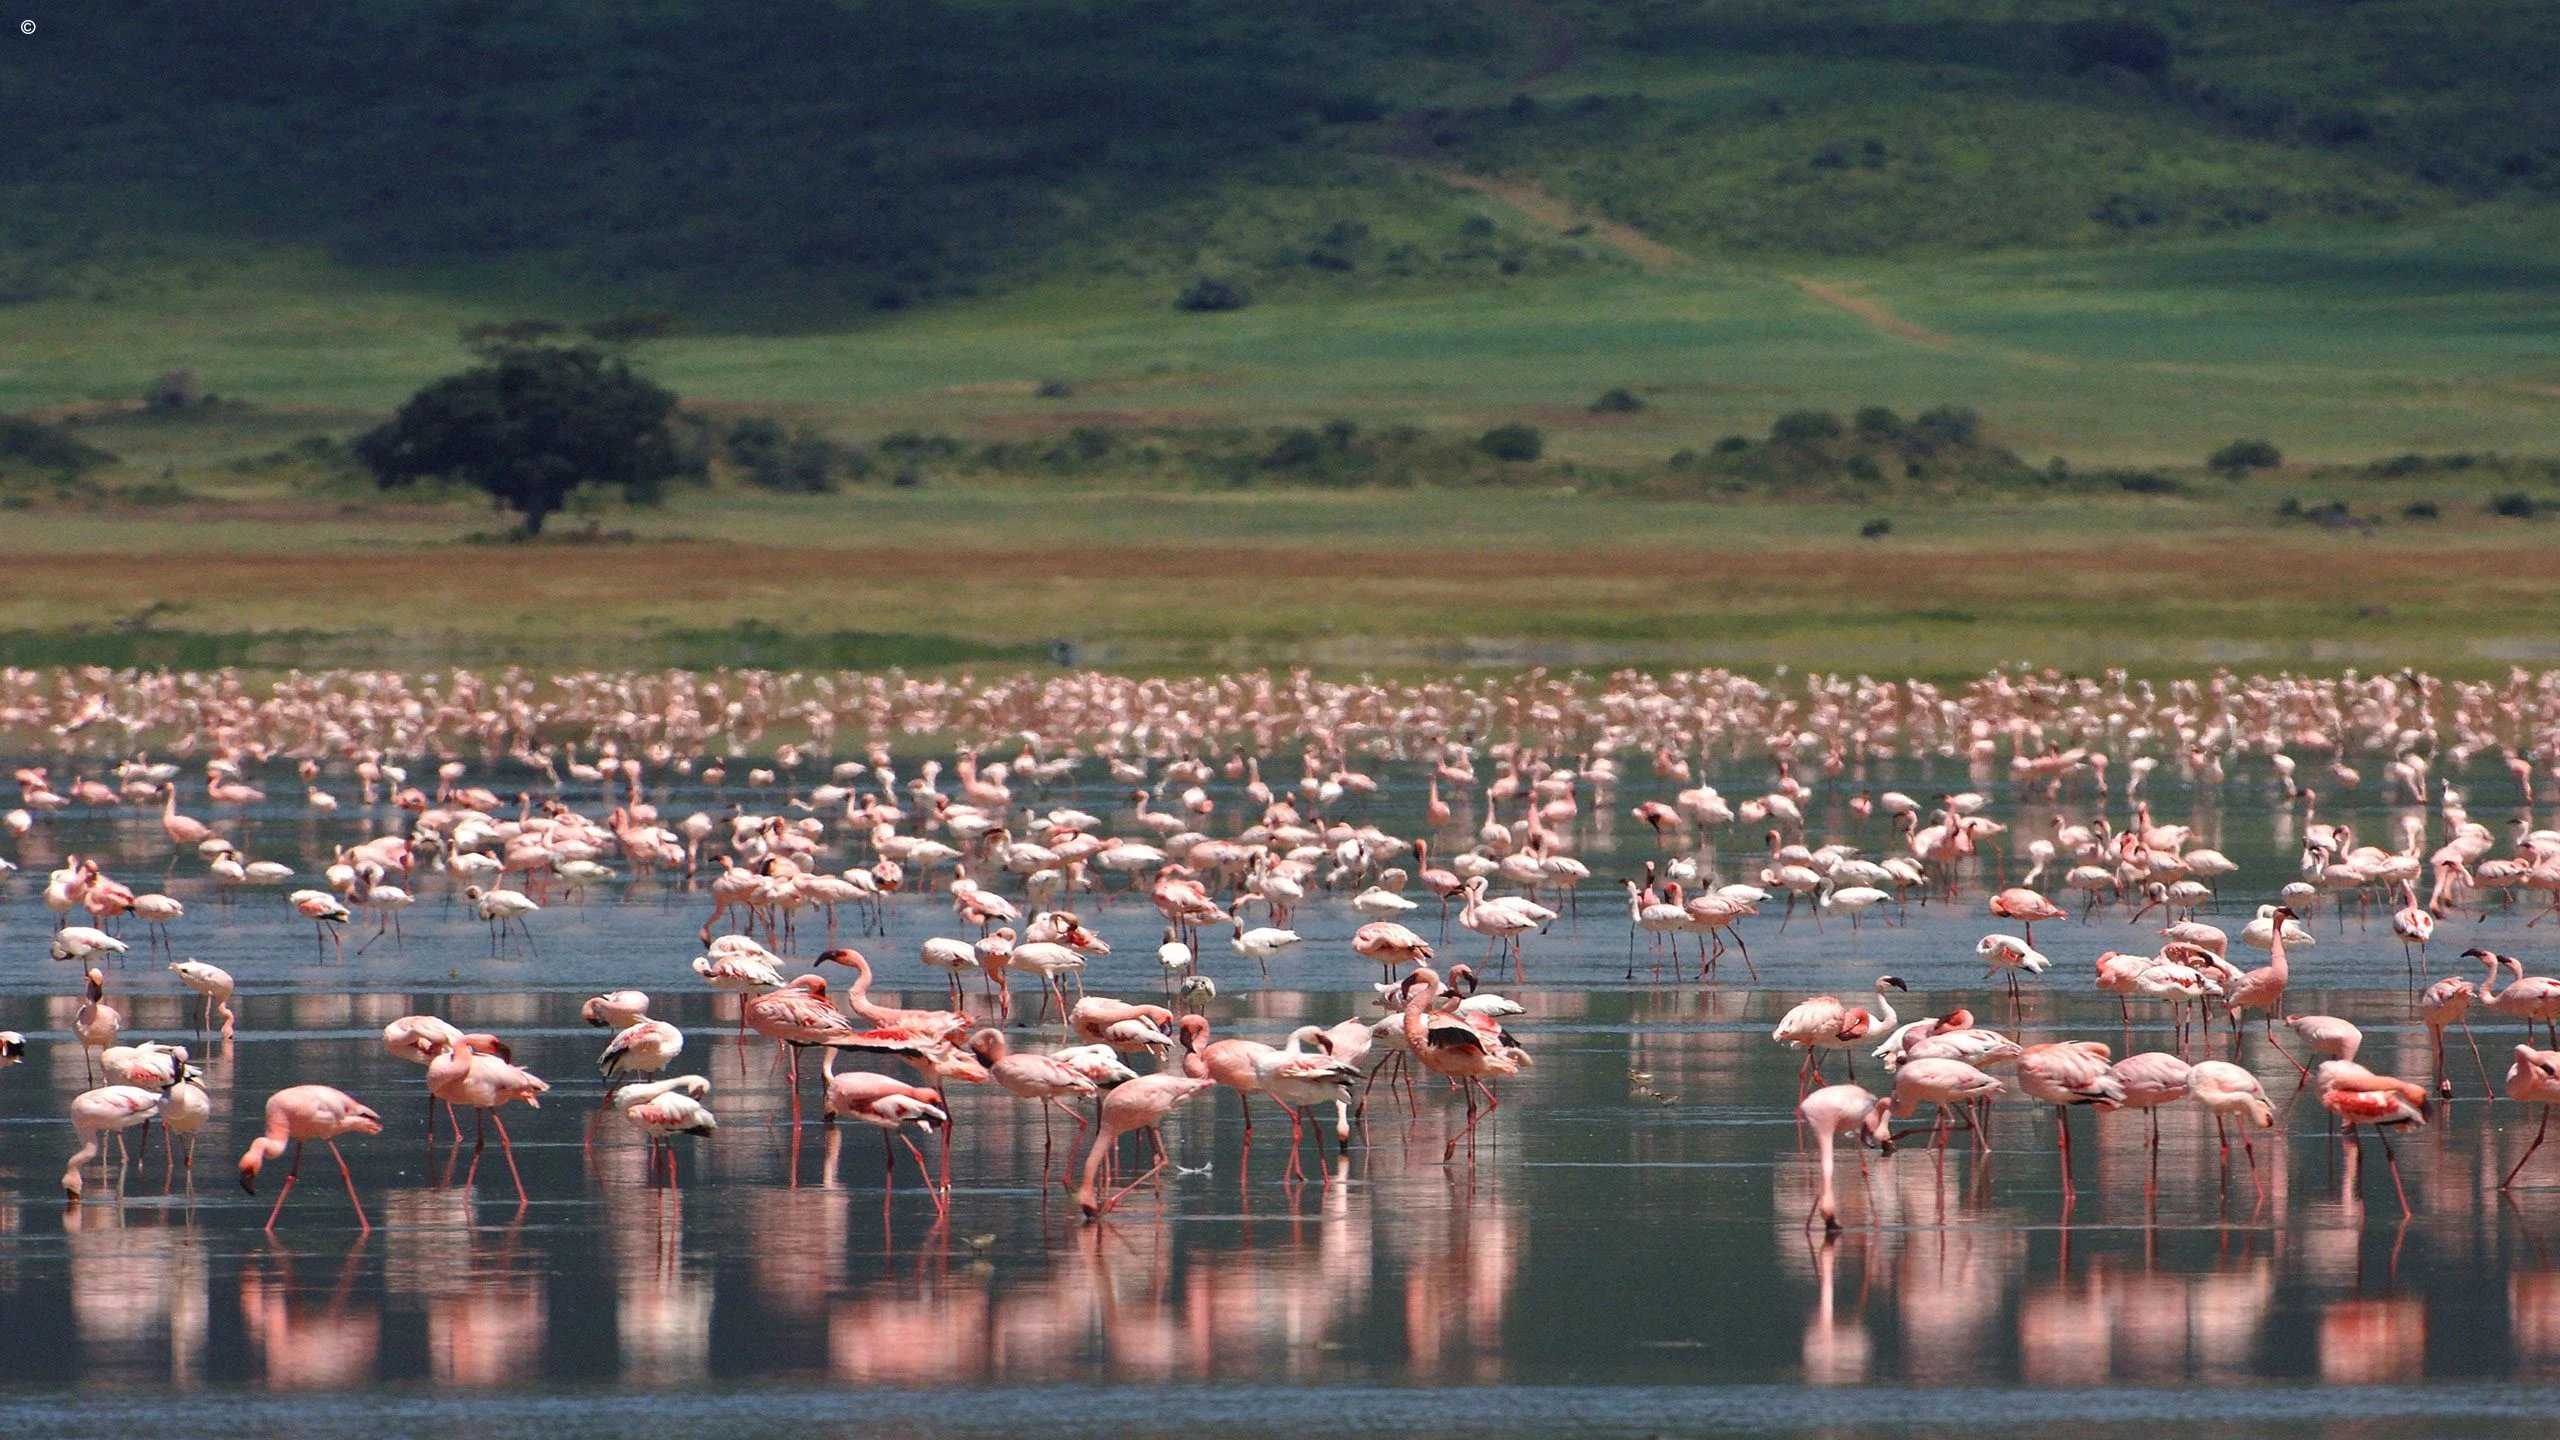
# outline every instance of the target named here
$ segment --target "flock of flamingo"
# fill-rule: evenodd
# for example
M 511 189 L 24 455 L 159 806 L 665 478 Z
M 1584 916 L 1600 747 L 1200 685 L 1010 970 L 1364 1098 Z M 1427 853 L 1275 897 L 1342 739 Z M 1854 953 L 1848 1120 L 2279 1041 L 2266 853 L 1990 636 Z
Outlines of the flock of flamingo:
M 1941 1164 L 1953 1133 L 1986 1150 L 1992 1099 L 2010 1091 L 2054 1109 L 2065 1207 L 2074 1199 L 2069 1110 L 2144 1112 L 2190 1100 L 2243 1144 L 2276 1113 L 2242 1046 L 2252 1026 L 2348 1135 L 2375 1134 L 2409 1214 L 2390 1135 L 2456 1092 L 2443 1037 L 2479 1009 L 2525 1022 L 2502 1088 L 2544 1119 L 2501 1187 L 2515 1183 L 2560 1097 L 2560 982 L 2481 945 L 2462 951 L 2488 978 L 2416 980 L 2439 923 L 2542 902 L 2560 914 L 2560 833 L 2531 825 L 2535 781 L 2560 779 L 2560 673 L 2468 684 L 2419 675 L 2138 680 L 2004 671 L 1960 688 L 1820 675 L 1779 683 L 1726 674 L 1553 676 L 1397 684 L 1262 673 L 1163 681 L 1088 674 L 955 679 L 771 674 L 175 674 L 0 671 L 0 743 L 27 757 L 1 828 L 23 852 L 65 818 L 157 813 L 159 836 L 138 854 L 61 855 L 44 880 L 51 958 L 80 967 L 70 1035 L 98 1083 L 69 1102 L 76 1142 L 61 1184 L 76 1205 L 108 1142 L 156 1125 L 186 1162 L 216 1112 L 197 1045 L 128 1036 L 108 979 L 138 940 L 197 996 L 199 1036 L 236 1034 L 235 982 L 223 969 L 176 955 L 189 907 L 169 889 L 289 906 L 325 964 L 375 944 L 403 945 L 402 910 L 442 886 L 489 923 L 491 946 L 538 947 L 545 910 L 648 874 L 699 887 L 710 913 L 681 943 L 697 982 L 736 996 L 736 1036 L 775 1041 L 798 1126 L 804 1052 L 816 1051 L 822 1117 L 876 1128 L 892 1187 L 902 1147 L 946 1221 L 955 1087 L 984 1087 L 1074 1126 L 1058 1179 L 1089 1217 L 1107 1213 L 1169 1163 L 1160 1128 L 1181 1107 L 1222 1088 L 1277 1104 L 1293 1134 L 1283 1180 L 1301 1182 L 1304 1138 L 1348 1148 L 1382 1070 L 1440 1080 L 1465 1106 L 1440 1159 L 1469 1155 L 1531 1053 L 1509 1026 L 1524 1008 L 1481 987 L 1504 965 L 1523 984 L 1534 939 L 1577 913 L 1593 872 L 1573 854 L 1585 817 L 1622 814 L 1651 830 L 1657 851 L 1624 889 L 1629 966 L 1710 980 L 1729 954 L 1753 972 L 1746 926 L 1892 923 L 1912 905 L 1973 906 L 2006 924 L 1973 947 L 2015 1014 L 2052 968 L 2033 932 L 2108 907 L 2160 919 L 2158 949 L 2099 955 L 2092 978 L 2129 1027 L 2135 1000 L 2166 1006 L 2172 1048 L 2129 1054 L 2093 1038 L 2022 1043 L 1961 1008 L 1905 1019 L 1886 975 L 1870 1000 L 1815 995 L 1785 1011 L 1770 1038 L 1802 1050 L 1797 1107 L 1821 1168 L 1811 1223 L 1840 1228 L 1837 1141 L 1891 1151 L 1924 1105 Z M 2434 1041 L 2426 1084 L 2365 1068 L 2355 1023 L 2286 1009 L 2290 961 L 2324 902 L 2341 922 L 2379 906 L 2408 952 L 2412 1006 Z M 1357 917 L 1348 959 L 1377 967 L 1376 1012 L 1259 1041 L 1213 1031 L 1214 968 L 1311 957 L 1292 914 L 1338 904 Z M 582 1018 L 606 1030 L 601 1097 L 677 1184 L 677 1139 L 717 1133 L 710 1078 L 673 1072 L 688 1040 L 636 987 L 587 999 Z M 2239 868 L 2186 825 L 2156 820 L 2144 786 L 2165 765 L 2204 804 L 2229 785 L 2272 786 L 2300 821 L 2299 869 L 2235 936 L 2201 918 Z M 550 1092 L 500 1037 L 414 1014 L 385 1028 L 385 1047 L 421 1067 L 428 1127 L 495 1129 L 520 1209 L 528 1200 L 502 1114 Z M 336 1161 L 360 1226 L 371 1228 L 339 1140 L 383 1131 L 381 1112 L 326 1084 L 277 1090 L 237 1166 L 244 1189 L 291 1153 L 266 1224 L 273 1229 L 312 1141 Z M 1081 911 L 1130 896 L 1161 914 L 1158 1000 L 1082 994 L 1082 972 L 1111 950 Z M 944 1007 L 887 1004 L 841 922 L 886 936 L 891 906 L 948 911 L 956 923 L 915 950 Z M 313 868 L 253 853 L 254 817 L 294 805 L 287 773 L 306 812 L 364 831 Z M 1907 757 L 1961 762 L 1978 788 L 1916 796 L 1865 784 L 1868 767 Z M 2505 839 L 2467 808 L 2465 785 L 2484 761 L 2504 770 L 2523 806 Z M 1369 819 L 1385 773 L 1421 788 L 1421 833 L 1398 836 Z M 2365 838 L 2319 809 L 2359 790 L 2398 805 L 2393 835 Z M 2051 808 L 2049 824 L 2021 835 L 1991 816 L 2004 797 Z M 1128 805 L 1097 816 L 1064 797 L 1096 776 Z M 654 802 L 679 780 L 722 798 L 681 817 Z M 940 736 L 954 758 L 901 765 L 895 741 Z M 1851 833 L 1807 834 L 1825 788 Z M 1452 921 L 1484 946 L 1472 963 L 1447 963 Z M 1854 1083 L 1855 1049 L 1883 1064 L 1881 1092 Z M 1135 1135 L 1150 1167 L 1122 1180 L 1119 1142 Z M 1015 1038 L 1055 1023 L 1063 1044 L 1037 1052 Z M 1754 777 L 1734 798 L 1703 782 L 1709 772 Z M 1017 973 L 1039 992 L 1028 1021 L 1014 1013 Z M 0 1066 L 25 1057 L 29 1039 L 0 1032 Z M 791 953 L 823 925 L 804 974 Z M 1853 1077 L 1822 1084 L 1833 1051 Z

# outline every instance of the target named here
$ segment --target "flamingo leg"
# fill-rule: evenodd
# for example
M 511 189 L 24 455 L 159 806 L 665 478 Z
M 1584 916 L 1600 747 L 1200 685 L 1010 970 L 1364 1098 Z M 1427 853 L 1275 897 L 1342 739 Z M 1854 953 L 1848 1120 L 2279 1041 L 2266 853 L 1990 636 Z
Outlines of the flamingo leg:
M 265 1230 L 272 1233 L 285 1200 L 298 1179 L 298 1172 L 305 1142 L 297 1141 L 295 1145 L 295 1156 L 266 1223 Z
M 519 1211 L 523 1210 L 529 1201 L 512 1154 L 511 1142 L 500 1115 L 493 1108 L 488 1114 L 491 1122 L 496 1128 L 501 1140 L 502 1151 L 519 1198 Z
M 2387 1163 L 2393 1178 L 2396 1192 L 2405 1220 L 2413 1215 L 2396 1162 L 2396 1154 L 2389 1138 L 2387 1127 L 2378 1126 L 2374 1129 L 2385 1150 Z
M 2542 1118 L 2533 1140 L 2522 1155 L 2501 1181 L 2499 1188 L 2502 1193 L 2510 1188 L 2530 1157 L 2542 1144 L 2546 1134 L 2550 1117 L 2550 1107 L 2546 1105 L 2543 1109 Z

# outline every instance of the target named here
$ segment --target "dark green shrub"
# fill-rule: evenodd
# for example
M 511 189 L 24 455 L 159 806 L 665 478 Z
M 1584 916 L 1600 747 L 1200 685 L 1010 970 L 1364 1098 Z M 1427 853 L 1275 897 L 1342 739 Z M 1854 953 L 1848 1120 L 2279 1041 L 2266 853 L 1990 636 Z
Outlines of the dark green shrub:
M 2489 502 L 2487 508 L 2491 514 L 2504 518 L 2533 519 L 2541 508 L 2533 498 L 2520 492 L 2509 492 L 2496 497 Z
M 1188 312 L 1207 313 L 1236 310 L 1249 305 L 1249 295 L 1240 287 L 1215 277 L 1202 277 L 1185 288 L 1176 298 L 1175 308 Z
M 1798 445 L 1814 444 L 1836 438 L 1844 432 L 1840 417 L 1831 412 L 1819 410 L 1799 410 L 1782 415 L 1772 426 L 1770 438 L 1774 443 Z
M 1871 437 L 1891 437 L 1903 429 L 1903 419 L 1891 408 L 1879 405 L 1870 405 L 1859 409 L 1853 416 L 1852 423 L 1859 435 Z
M 1536 427 L 1513 424 L 1494 428 L 1484 433 L 1477 442 L 1480 450 L 1496 459 L 1507 462 L 1525 462 L 1538 460 L 1543 452 L 1543 435 Z
M 1860 529 L 1860 538 L 1872 540 L 1883 538 L 1891 533 L 1893 527 L 1890 518 L 1876 518 L 1865 522 Z
M 1939 406 L 1917 416 L 1912 423 L 1912 430 L 1926 441 L 1943 446 L 1967 446 L 1979 438 L 1981 417 L 1969 407 Z
M 2404 506 L 2401 512 L 2404 518 L 2414 520 L 2434 520 L 2439 518 L 2440 513 L 2439 508 L 2435 503 L 2428 501 L 2417 501 Z
M 2282 464 L 2281 452 L 2271 443 L 2262 439 L 2241 439 L 2232 442 L 2214 452 L 2208 459 L 2208 465 L 2216 469 L 2235 473 L 2247 469 L 2274 468 Z
M 146 389 L 144 399 L 149 407 L 158 410 L 186 409 L 202 404 L 206 398 L 200 377 L 194 369 L 182 367 L 165 372 L 154 379 Z
M 1621 387 L 1608 390 L 1599 396 L 1589 407 L 1594 414 L 1619 414 L 1640 412 L 1646 408 L 1645 401 L 1628 389 Z

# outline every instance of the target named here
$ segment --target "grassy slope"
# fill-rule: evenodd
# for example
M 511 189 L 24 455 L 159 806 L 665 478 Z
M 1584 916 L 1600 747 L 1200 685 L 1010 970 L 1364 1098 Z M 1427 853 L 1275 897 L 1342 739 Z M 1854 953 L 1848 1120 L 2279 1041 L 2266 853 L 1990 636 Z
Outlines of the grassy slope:
M 2040 252 L 1931 263 L 1833 265 L 1818 273 L 1944 337 L 1935 344 L 1903 338 L 1763 272 L 1728 264 L 1515 285 L 1489 293 L 1276 303 L 1198 317 L 1142 304 L 1125 289 L 1053 286 L 1000 302 L 914 313 L 847 335 L 679 338 L 654 351 L 657 372 L 694 400 L 793 411 L 856 438 L 903 427 L 998 435 L 1056 431 L 1078 424 L 1286 423 L 1342 416 L 1464 429 L 1525 417 L 1548 427 L 1560 454 L 1620 465 L 1645 465 L 1801 406 L 1972 404 L 2013 449 L 2083 463 L 2189 463 L 2234 434 L 2266 434 L 2303 459 L 2353 460 L 2406 449 L 2546 451 L 2560 369 L 2540 340 L 2560 317 L 2560 260 L 2552 222 L 2537 211 L 2484 211 L 2390 232 L 2271 232 L 2133 250 Z M 0 409 L 127 395 L 160 367 L 194 364 L 217 393 L 275 408 L 280 431 L 341 430 L 456 362 L 453 326 L 503 307 L 371 291 L 340 270 L 278 263 L 238 284 L 147 307 L 45 302 L 18 308 L 0 339 Z M 1645 391 L 1652 408 L 1636 416 L 1592 417 L 1583 405 L 1616 384 Z M 1072 399 L 1035 398 L 1036 380 L 1073 380 Z

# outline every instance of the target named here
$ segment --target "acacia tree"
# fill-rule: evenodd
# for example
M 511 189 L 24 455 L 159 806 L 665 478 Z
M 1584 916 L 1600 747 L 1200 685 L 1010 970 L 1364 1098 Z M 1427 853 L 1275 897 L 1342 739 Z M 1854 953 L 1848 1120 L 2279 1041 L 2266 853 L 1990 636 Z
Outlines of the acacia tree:
M 526 533 L 533 536 L 581 485 L 611 487 L 639 504 L 656 500 L 667 480 L 687 468 L 668 423 L 678 400 L 672 392 L 633 372 L 625 358 L 594 344 L 556 344 L 547 328 L 518 326 L 470 336 L 485 363 L 431 384 L 413 395 L 390 421 L 359 438 L 355 453 L 385 489 L 433 476 L 460 479 L 485 491 L 523 518 Z

